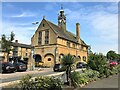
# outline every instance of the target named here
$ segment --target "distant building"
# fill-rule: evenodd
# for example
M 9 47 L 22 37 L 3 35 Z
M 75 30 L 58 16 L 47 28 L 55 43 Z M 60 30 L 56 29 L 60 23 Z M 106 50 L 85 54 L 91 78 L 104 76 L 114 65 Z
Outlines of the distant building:
M 9 58 L 19 57 L 19 58 L 23 60 L 23 59 L 27 59 L 31 58 L 31 50 L 32 46 L 30 45 L 19 43 L 18 44 L 18 40 L 15 40 L 15 42 L 12 42 L 11 49 L 9 56 Z M 3 53 L 3 57 L 2 55 L 3 59 L 4 57 L 3 61 L 7 61 L 7 54 L 8 53 L 4 52 L 4 49 L 2 53 Z
M 4 51 L 1 47 L 1 38 L 0 40 L 0 61 L 4 60 L 5 56 L 4 58 Z
M 60 61 L 63 56 L 64 55 L 69 54 L 69 53 L 75 57 L 78 57 L 80 62 L 81 61 L 87 62 L 88 56 L 88 47 L 89 47 L 80 37 L 80 24 L 78 23 L 76 23 L 76 35 L 68 31 L 67 32 L 66 23 L 66 16 L 64 15 L 64 11 L 65 10 L 61 9 L 59 14 L 58 17 L 58 25 L 56 25 L 49 21 L 44 18 L 46 17 L 43 17 L 43 19 L 37 29 L 35 33 L 31 39 L 31 43 L 34 48 L 34 58 L 36 63 L 42 61 L 44 66 L 48 66 L 53 67 L 54 64 L 56 63 L 60 63 Z

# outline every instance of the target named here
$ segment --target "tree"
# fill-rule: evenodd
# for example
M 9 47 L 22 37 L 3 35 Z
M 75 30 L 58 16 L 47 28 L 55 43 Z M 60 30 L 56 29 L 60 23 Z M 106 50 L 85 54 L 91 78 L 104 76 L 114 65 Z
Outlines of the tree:
M 91 69 L 99 71 L 107 65 L 107 62 L 105 58 L 102 54 L 90 54 L 88 57 L 88 65 Z
M 11 46 L 12 42 L 14 39 L 15 34 L 12 32 L 11 31 L 10 37 L 6 37 L 6 35 L 4 34 L 2 35 L 1 42 L 1 47 L 7 54 L 7 60 L 8 62 L 10 52 L 11 50 Z
M 66 75 L 67 81 L 71 87 L 71 70 L 72 66 L 74 63 L 74 57 L 72 55 L 68 54 L 66 55 L 64 55 L 61 61 L 62 65 L 66 67 Z
M 114 52 L 116 51 L 109 50 L 111 51 L 108 51 L 106 57 L 107 55 L 107 59 L 112 60 L 117 59 L 118 55 Z

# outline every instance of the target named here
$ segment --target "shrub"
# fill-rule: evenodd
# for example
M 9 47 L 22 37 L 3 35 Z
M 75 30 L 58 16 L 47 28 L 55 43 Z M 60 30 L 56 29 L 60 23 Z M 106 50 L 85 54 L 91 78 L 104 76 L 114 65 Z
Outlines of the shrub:
M 80 74 L 79 72 L 74 72 L 76 71 L 72 72 L 71 76 L 72 86 L 77 87 L 79 87 L 83 84 L 87 84 L 88 82 L 88 80 L 84 74 Z
M 32 76 L 28 74 L 29 75 L 24 76 L 20 82 L 18 86 L 15 87 L 18 88 L 30 90 L 34 87 L 33 84 L 34 81 L 33 80 L 32 78 L 31 80 Z
M 61 90 L 62 88 L 62 81 L 61 83 L 60 79 L 53 77 L 45 77 L 42 76 L 35 78 L 35 86 L 37 89 L 38 90 Z
M 91 81 L 97 80 L 99 76 L 99 72 L 94 70 L 83 70 L 83 73 L 76 72 L 74 71 L 71 75 L 72 85 L 75 87 L 81 87 L 79 86 L 84 85 Z
M 98 79 L 100 73 L 98 71 L 92 70 L 85 70 L 84 72 L 89 81 L 93 81 Z
M 117 66 L 118 73 L 120 73 L 120 64 L 118 65 Z
M 29 75 L 26 76 L 22 78 L 24 79 L 22 79 L 17 87 L 18 88 L 20 88 L 24 90 L 62 90 L 62 83 L 60 79 L 53 77 L 45 77 L 41 76 L 34 78 L 36 79 L 31 79 L 31 76 Z

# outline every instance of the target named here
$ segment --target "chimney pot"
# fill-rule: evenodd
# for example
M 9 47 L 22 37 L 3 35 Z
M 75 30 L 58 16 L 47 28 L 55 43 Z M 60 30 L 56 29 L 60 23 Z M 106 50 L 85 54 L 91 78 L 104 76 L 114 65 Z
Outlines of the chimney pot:
M 18 43 L 18 40 L 15 40 L 15 43 Z

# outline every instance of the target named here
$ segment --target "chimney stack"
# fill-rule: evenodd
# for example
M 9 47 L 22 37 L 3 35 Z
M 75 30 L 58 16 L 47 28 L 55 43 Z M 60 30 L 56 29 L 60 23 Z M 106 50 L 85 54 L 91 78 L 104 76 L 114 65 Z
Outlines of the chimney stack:
M 18 43 L 18 40 L 15 40 L 15 43 Z
M 76 23 L 76 38 L 78 43 L 80 43 L 80 24 L 78 23 Z

